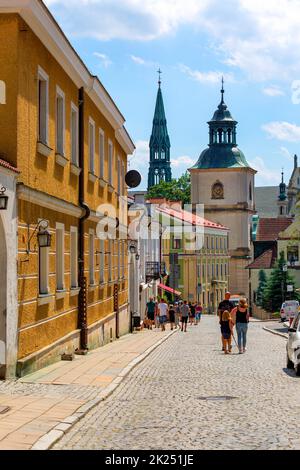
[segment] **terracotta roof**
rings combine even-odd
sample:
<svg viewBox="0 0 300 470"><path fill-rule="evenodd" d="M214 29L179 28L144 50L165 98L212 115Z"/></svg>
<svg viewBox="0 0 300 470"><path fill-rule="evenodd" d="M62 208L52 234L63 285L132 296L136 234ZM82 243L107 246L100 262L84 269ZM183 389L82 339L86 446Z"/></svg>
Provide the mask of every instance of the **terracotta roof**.
<svg viewBox="0 0 300 470"><path fill-rule="evenodd" d="M9 170L19 174L20 172L19 170L6 161L0 158L0 166L5 167L3 168L9 169Z"/></svg>
<svg viewBox="0 0 300 470"><path fill-rule="evenodd" d="M274 266L276 258L276 247L275 249L271 249L266 251L254 260L251 264L247 266L247 269L270 269Z"/></svg>
<svg viewBox="0 0 300 470"><path fill-rule="evenodd" d="M256 241L274 241L278 239L279 233L283 231L289 227L294 220L291 218L283 218L277 217L279 218L263 218L259 219L257 233L256 237Z"/></svg>
<svg viewBox="0 0 300 470"><path fill-rule="evenodd" d="M190 224L193 225L203 226L209 228L213 228L223 230L228 230L230 229L220 224L216 223L204 218L183 210L180 211L172 209L159 207L158 210L163 213L170 216L174 217Z"/></svg>

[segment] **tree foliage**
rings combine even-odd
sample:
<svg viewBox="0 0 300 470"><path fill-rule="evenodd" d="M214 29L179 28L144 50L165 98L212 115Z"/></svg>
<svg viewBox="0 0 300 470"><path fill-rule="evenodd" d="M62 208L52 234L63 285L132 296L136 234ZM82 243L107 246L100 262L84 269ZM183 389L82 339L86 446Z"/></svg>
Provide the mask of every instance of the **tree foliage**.
<svg viewBox="0 0 300 470"><path fill-rule="evenodd" d="M260 306L261 307L263 303L264 293L264 291L267 285L267 278L266 274L264 270L260 270L259 273L259 283L256 296L256 305Z"/></svg>
<svg viewBox="0 0 300 470"><path fill-rule="evenodd" d="M185 204L191 204L191 189L190 176L188 172L187 172L177 179L174 179L170 182L165 182L163 181L156 185L150 188L147 194L147 198L151 199L154 198L165 198L169 200L176 201L181 201Z"/></svg>
<svg viewBox="0 0 300 470"><path fill-rule="evenodd" d="M292 300L298 300L298 295L295 290L295 282L293 276L287 271L283 271L283 266L286 265L286 261L284 257L284 252L280 252L280 257L270 275L265 288L263 292L263 297L262 304L263 308L269 311L274 312L280 310L281 306L283 300L291 299ZM287 294L287 285L292 285L294 288L293 292Z"/></svg>

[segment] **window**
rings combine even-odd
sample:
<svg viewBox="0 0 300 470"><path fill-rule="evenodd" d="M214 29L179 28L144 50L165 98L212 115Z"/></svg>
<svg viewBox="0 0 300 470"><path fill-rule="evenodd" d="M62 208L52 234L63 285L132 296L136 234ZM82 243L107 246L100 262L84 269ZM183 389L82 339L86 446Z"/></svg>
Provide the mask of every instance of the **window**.
<svg viewBox="0 0 300 470"><path fill-rule="evenodd" d="M215 238L211 237L211 249L214 249L214 239Z"/></svg>
<svg viewBox="0 0 300 470"><path fill-rule="evenodd" d="M99 280L100 284L103 283L104 283L104 272L105 254L105 244L104 240L101 239L100 242L100 250L99 269Z"/></svg>
<svg viewBox="0 0 300 470"><path fill-rule="evenodd" d="M112 240L109 240L108 243L108 280L111 281L112 279Z"/></svg>
<svg viewBox="0 0 300 470"><path fill-rule="evenodd" d="M249 188L249 200L252 201L252 185L250 181Z"/></svg>
<svg viewBox="0 0 300 470"><path fill-rule="evenodd" d="M117 179L118 177L117 190L118 194L121 194L121 178L122 176L121 171L122 171L120 158L118 155L117 162Z"/></svg>
<svg viewBox="0 0 300 470"><path fill-rule="evenodd" d="M173 249L181 249L182 241L181 239L173 238Z"/></svg>
<svg viewBox="0 0 300 470"><path fill-rule="evenodd" d="M203 280L205 278L206 272L206 266L207 265L203 264L202 269L202 274Z"/></svg>
<svg viewBox="0 0 300 470"><path fill-rule="evenodd" d="M101 129L100 128L99 135L99 174L100 178L104 178L104 171L105 153L105 138L104 131Z"/></svg>
<svg viewBox="0 0 300 470"><path fill-rule="evenodd" d="M71 282L71 289L74 289L78 287L78 231L76 227L71 227L70 232L70 260Z"/></svg>
<svg viewBox="0 0 300 470"><path fill-rule="evenodd" d="M108 148L108 178L109 184L113 185L113 145L111 141L109 141Z"/></svg>
<svg viewBox="0 0 300 470"><path fill-rule="evenodd" d="M41 295L45 295L49 294L49 254L50 248L48 247L41 247L43 248L39 248L39 294Z"/></svg>
<svg viewBox="0 0 300 470"><path fill-rule="evenodd" d="M64 155L64 149L65 127L65 95L58 86L56 89L56 152L61 155Z"/></svg>
<svg viewBox="0 0 300 470"><path fill-rule="evenodd" d="M90 230L89 235L89 269L90 285L94 285L95 283L95 261L94 257L95 251L95 238L94 231L92 230Z"/></svg>
<svg viewBox="0 0 300 470"><path fill-rule="evenodd" d="M49 78L47 74L39 67L38 72L38 140L43 143L47 145L48 143L48 118L49 96Z"/></svg>
<svg viewBox="0 0 300 470"><path fill-rule="evenodd" d="M287 248L287 260L290 265L294 265L295 263L299 261L299 247L297 246L291 246Z"/></svg>
<svg viewBox="0 0 300 470"><path fill-rule="evenodd" d="M126 247L125 243L127 243L123 241L121 242L122 244L122 276L124 279L125 275L125 245Z"/></svg>
<svg viewBox="0 0 300 470"><path fill-rule="evenodd" d="M94 122L90 117L89 122L89 169L90 173L94 174L95 170L95 124Z"/></svg>
<svg viewBox="0 0 300 470"><path fill-rule="evenodd" d="M76 106L72 103L71 106L71 161L74 165L78 166L79 162L78 160L79 150L79 142L78 138L79 136L78 129L79 123L78 110Z"/></svg>
<svg viewBox="0 0 300 470"><path fill-rule="evenodd" d="M219 247L219 240L217 236L216 238L216 247L217 251Z"/></svg>
<svg viewBox="0 0 300 470"><path fill-rule="evenodd" d="M57 223L56 226L56 289L59 291L64 290L64 225L60 223Z"/></svg>

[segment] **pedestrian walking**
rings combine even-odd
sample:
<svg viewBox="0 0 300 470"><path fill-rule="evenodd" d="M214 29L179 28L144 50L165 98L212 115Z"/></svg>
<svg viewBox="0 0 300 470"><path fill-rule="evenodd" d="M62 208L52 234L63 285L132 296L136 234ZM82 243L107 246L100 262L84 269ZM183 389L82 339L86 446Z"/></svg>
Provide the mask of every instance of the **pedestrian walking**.
<svg viewBox="0 0 300 470"><path fill-rule="evenodd" d="M161 326L162 331L165 331L165 325L167 321L168 311L168 305L164 299L161 299L160 303L158 304L159 318L159 322Z"/></svg>
<svg viewBox="0 0 300 470"><path fill-rule="evenodd" d="M247 336L248 329L249 317L248 307L246 299L240 299L239 304L232 312L235 317L235 322L238 339L238 343L239 353L241 354L246 352Z"/></svg>
<svg viewBox="0 0 300 470"><path fill-rule="evenodd" d="M160 328L159 317L159 311L158 309L159 301L157 298L157 301L155 303L155 328Z"/></svg>
<svg viewBox="0 0 300 470"><path fill-rule="evenodd" d="M201 320L202 314L203 309L201 303L198 303L195 308L195 312L196 314L195 318L196 322L195 324L198 325L198 324Z"/></svg>
<svg viewBox="0 0 300 470"><path fill-rule="evenodd" d="M180 302L176 302L174 307L175 311L175 327L176 329L180 327L179 323L180 319Z"/></svg>
<svg viewBox="0 0 300 470"><path fill-rule="evenodd" d="M189 308L190 306L190 323L191 325L195 324L196 308L196 304L194 303L190 303Z"/></svg>
<svg viewBox="0 0 300 470"><path fill-rule="evenodd" d="M187 332L187 325L189 317L190 311L189 304L188 306L187 301L184 301L183 305L181 307L181 324L182 322L181 331Z"/></svg>
<svg viewBox="0 0 300 470"><path fill-rule="evenodd" d="M145 314L147 319L148 319L148 323L151 330L152 330L154 323L155 317L155 313L156 305L152 297L151 297L147 303L146 306L146 310Z"/></svg>
<svg viewBox="0 0 300 470"><path fill-rule="evenodd" d="M173 305L170 305L169 308L169 318L171 330L175 329L174 328L175 322L175 309Z"/></svg>
<svg viewBox="0 0 300 470"><path fill-rule="evenodd" d="M221 330L223 346L224 354L228 354L231 353L231 338L233 334L233 326L234 326L232 321L230 312L226 310L222 313L221 322Z"/></svg>
<svg viewBox="0 0 300 470"><path fill-rule="evenodd" d="M219 323L221 327L222 314L226 309L230 314L234 308L234 304L230 301L231 294L230 292L226 292L225 297L225 299L219 303L218 309ZM224 351L223 341L223 337L221 333L222 349ZM231 337L230 340L229 346L230 352L232 348L231 341Z"/></svg>

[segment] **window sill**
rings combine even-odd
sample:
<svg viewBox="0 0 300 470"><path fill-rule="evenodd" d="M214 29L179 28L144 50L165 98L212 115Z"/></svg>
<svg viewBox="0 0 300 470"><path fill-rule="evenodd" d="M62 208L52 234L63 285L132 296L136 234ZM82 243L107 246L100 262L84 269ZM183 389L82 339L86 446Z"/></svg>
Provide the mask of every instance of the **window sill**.
<svg viewBox="0 0 300 470"><path fill-rule="evenodd" d="M70 168L71 173L75 175L75 176L79 176L81 174L82 170L82 169L73 163L71 163Z"/></svg>
<svg viewBox="0 0 300 470"><path fill-rule="evenodd" d="M63 155L59 153L56 153L56 163L61 166L64 167L67 165L68 161L68 159Z"/></svg>
<svg viewBox="0 0 300 470"><path fill-rule="evenodd" d="M109 182L108 184L108 192L112 194L114 192L114 188Z"/></svg>
<svg viewBox="0 0 300 470"><path fill-rule="evenodd" d="M64 298L65 298L67 291L68 290L63 289L65 290L57 290L56 293L55 298L56 296L56 300L60 300Z"/></svg>
<svg viewBox="0 0 300 470"><path fill-rule="evenodd" d="M108 182L104 179L101 177L99 179L99 183L100 187L105 188L108 184Z"/></svg>
<svg viewBox="0 0 300 470"><path fill-rule="evenodd" d="M76 287L72 288L71 287L70 293L70 297L73 297L79 295L81 289L80 287L74 288Z"/></svg>
<svg viewBox="0 0 300 470"><path fill-rule="evenodd" d="M38 296L38 305L40 306L50 304L53 298L54 297L50 294L42 294Z"/></svg>
<svg viewBox="0 0 300 470"><path fill-rule="evenodd" d="M97 176L93 173L89 172L89 174L88 178L90 182L95 183L97 179Z"/></svg>
<svg viewBox="0 0 300 470"><path fill-rule="evenodd" d="M90 292L95 291L98 286L97 284L92 284L88 286L88 289Z"/></svg>
<svg viewBox="0 0 300 470"><path fill-rule="evenodd" d="M99 285L99 286L101 289L105 287L106 285L106 283L105 282L101 282Z"/></svg>
<svg viewBox="0 0 300 470"><path fill-rule="evenodd" d="M37 152L42 155L48 158L53 150L47 144L38 141L37 144Z"/></svg>

